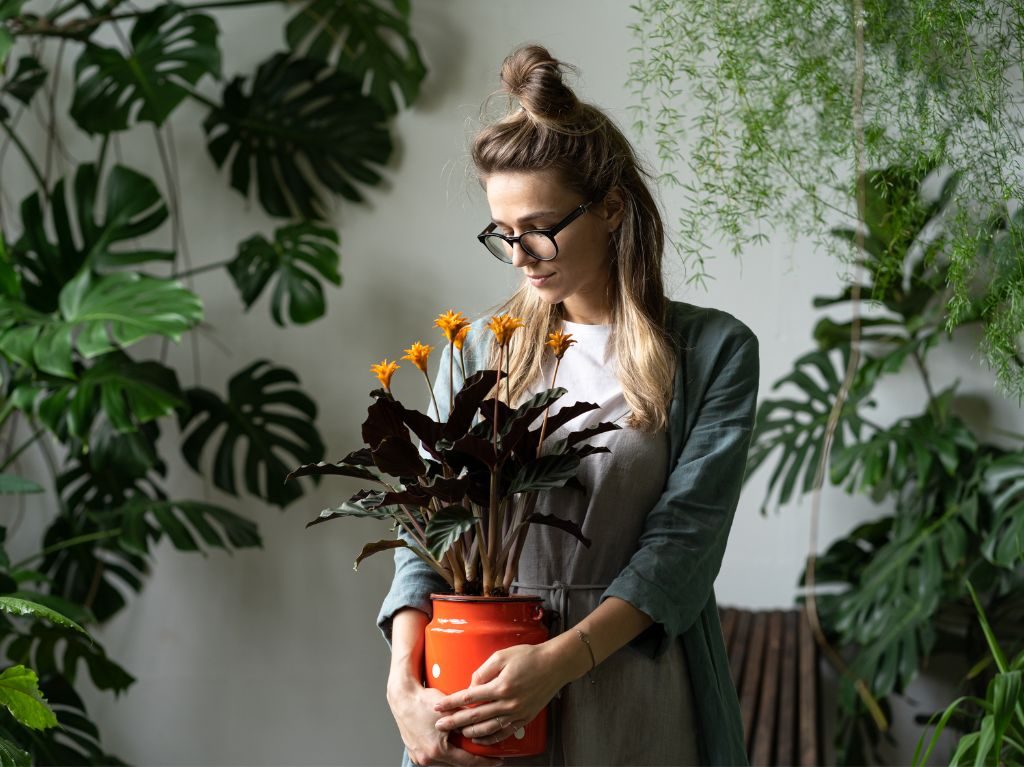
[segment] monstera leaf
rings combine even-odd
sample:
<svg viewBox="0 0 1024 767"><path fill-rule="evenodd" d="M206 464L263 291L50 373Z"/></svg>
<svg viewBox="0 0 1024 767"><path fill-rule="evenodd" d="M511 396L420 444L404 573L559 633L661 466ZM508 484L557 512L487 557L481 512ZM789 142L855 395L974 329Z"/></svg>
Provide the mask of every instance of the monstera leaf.
<svg viewBox="0 0 1024 767"><path fill-rule="evenodd" d="M47 72L36 58L32 56L23 56L19 59L16 69L6 81L0 87L0 96L10 96L25 106L29 105L35 94L46 80ZM0 98L0 121L9 119L9 112ZM1 38L4 32L0 32Z"/></svg>
<svg viewBox="0 0 1024 767"><path fill-rule="evenodd" d="M270 215L282 217L324 218L328 212L317 187L322 186L354 202L363 199L355 184L376 184L381 178L371 165L384 165L390 156L392 144L384 123L387 114L376 102L362 94L360 80L309 58L293 59L278 53L259 67L247 94L243 79L237 77L225 88L222 107L212 111L204 122L209 152L219 168L230 163L231 186L248 197L254 171L259 202Z"/></svg>
<svg viewBox="0 0 1024 767"><path fill-rule="evenodd" d="M111 511L95 512L91 515L102 521L104 527L118 527L122 530L119 540L125 550L148 555L151 545L157 543L165 533L175 548L184 551L199 551L200 547L197 538L208 546L222 549L260 547L262 543L256 524L229 510L203 502L179 500L169 501L138 497Z"/></svg>
<svg viewBox="0 0 1024 767"><path fill-rule="evenodd" d="M83 662L95 687L100 690L110 690L118 694L126 690L136 681L133 676L109 657L99 644L83 636L38 624L32 626L29 633L17 636L6 649L8 656L24 658L43 676L59 674L74 683L80 666Z"/></svg>
<svg viewBox="0 0 1024 767"><path fill-rule="evenodd" d="M105 181L103 213L96 204L101 197L96 166L84 163L76 170L72 206L66 198L64 178L56 184L50 198L52 221L58 240L51 243L46 230L42 203L38 193L34 193L21 202L21 219L24 231L12 250L12 262L24 272L22 281L26 300L33 309L43 313L56 310L60 292L86 265L98 271L155 260L172 261L174 252L121 247L117 246L155 231L169 215L156 186L149 178L123 166L113 166ZM70 213L72 207L78 226L77 237Z"/></svg>
<svg viewBox="0 0 1024 767"><path fill-rule="evenodd" d="M130 51L124 52L90 42L75 64L76 84L70 115L85 132L106 134L126 129L136 122L147 121L160 126L200 79L207 73L219 78L220 62L216 24L211 17L196 13L184 13L181 6L168 3L140 16L134 24L130 37Z"/></svg>
<svg viewBox="0 0 1024 767"><path fill-rule="evenodd" d="M797 360L794 371L773 383L773 391L788 382L801 390L804 399L764 400L758 407L746 472L748 479L773 451L779 448L781 455L769 482L769 490L760 511L765 515L773 492L778 489L778 506L789 502L802 472L803 476L802 492L809 492L813 486L824 445L825 430L832 407L841 385L841 377L850 358L850 346L838 347L842 357L838 371L829 353L821 351L808 353ZM856 411L868 392L855 386L846 401L834 436L837 452L851 439L859 440L864 423ZM864 404L873 406L874 402L868 399ZM816 370L821 382L813 374Z"/></svg>
<svg viewBox="0 0 1024 767"><path fill-rule="evenodd" d="M289 319L298 324L307 323L324 315L325 307L323 291L316 274L335 285L341 285L341 277L338 271L339 257L337 251L338 237L335 230L307 222L277 228L272 243L259 234L241 243L238 254L227 268L240 291L247 310L257 300L272 277L276 275L278 280L273 292L272 315L277 324L284 326L283 314L284 304L287 296Z"/></svg>
<svg viewBox="0 0 1024 767"><path fill-rule="evenodd" d="M58 674L40 678L40 689L56 715L59 726L42 731L25 731L24 747L34 755L34 764L57 765L125 765L123 761L103 750L98 729L89 719L85 704L66 679Z"/></svg>
<svg viewBox="0 0 1024 767"><path fill-rule="evenodd" d="M837 485L847 481L847 492L851 494L859 490L871 491L876 501L916 480L918 492L923 493L934 477L934 467L939 467L949 477L963 471L963 466L978 450L977 440L961 419L949 413L955 388L951 387L935 397L933 411L920 416L901 419L886 429L878 431L866 440L847 445L837 451L832 462L831 481Z"/></svg>
<svg viewBox="0 0 1024 767"><path fill-rule="evenodd" d="M327 62L333 62L340 69L361 79L365 76L369 82L369 93L390 115L399 109L393 90L399 88L406 107L415 100L426 71L417 46L409 32L409 0L311 0L289 21L286 30L287 40L293 51Z"/></svg>
<svg viewBox="0 0 1024 767"><path fill-rule="evenodd" d="M182 453L194 470L200 471L201 454L216 432L223 430L213 461L212 474L216 486L233 495L238 495L234 450L240 441L246 444L242 470L247 491L283 508L303 494L297 483L284 483L293 464L319 462L324 456L324 445L313 423L317 409L315 403L298 389L288 385L299 381L290 370L274 367L268 361L258 360L229 380L227 401L223 401L212 392L198 387L188 391L189 412L179 414L180 427L187 435L182 445ZM295 460L283 461L280 454L292 455Z"/></svg>
<svg viewBox="0 0 1024 767"><path fill-rule="evenodd" d="M112 352L100 357L95 364L85 370L75 382L62 385L48 391L38 406L39 417L56 434L67 434L87 443L90 431L97 415L101 413L114 429L120 432L134 432L139 425L170 414L184 403L175 372L155 361L136 362L121 352Z"/></svg>
<svg viewBox="0 0 1024 767"><path fill-rule="evenodd" d="M57 488L65 507L73 512L88 509L114 508L137 496L166 498L161 486L162 479L166 474L166 465L160 457L157 448L160 432L157 420L142 424L134 432L118 432L106 419L100 418L92 429L88 449L78 449L70 459L67 466L57 479ZM76 447L74 439L67 438L72 447Z"/></svg>
<svg viewBox="0 0 1024 767"><path fill-rule="evenodd" d="M0 335L0 351L25 365L56 376L74 379L73 350L88 359L134 344L151 335L160 335L177 341L183 333L202 319L202 308L198 297L176 281L146 277L130 272L120 272L97 278L86 269L61 289L59 302L60 318L56 319L37 314Z"/></svg>
<svg viewBox="0 0 1024 767"><path fill-rule="evenodd" d="M115 544L115 531L102 528L86 515L79 514L73 517L61 513L48 528L44 537L44 545L51 546L71 538L94 536L93 542L55 551L45 557L41 568L51 579L51 592L71 602L88 604L99 622L105 622L127 605L127 594L141 591L148 566L145 557L124 550Z"/></svg>

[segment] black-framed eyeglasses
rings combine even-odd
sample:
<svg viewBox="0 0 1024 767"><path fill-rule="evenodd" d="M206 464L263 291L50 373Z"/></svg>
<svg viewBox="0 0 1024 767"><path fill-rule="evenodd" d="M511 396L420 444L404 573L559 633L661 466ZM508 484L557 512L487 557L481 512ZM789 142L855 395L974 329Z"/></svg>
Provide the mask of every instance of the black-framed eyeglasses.
<svg viewBox="0 0 1024 767"><path fill-rule="evenodd" d="M517 241L525 253L536 260L547 261L554 259L558 253L558 247L555 238L557 234L585 212L594 202L590 201L581 204L558 223L549 228L526 231L517 236L508 236L495 232L496 223L489 224L477 237L490 253L503 262L509 264L513 263L513 248Z"/></svg>

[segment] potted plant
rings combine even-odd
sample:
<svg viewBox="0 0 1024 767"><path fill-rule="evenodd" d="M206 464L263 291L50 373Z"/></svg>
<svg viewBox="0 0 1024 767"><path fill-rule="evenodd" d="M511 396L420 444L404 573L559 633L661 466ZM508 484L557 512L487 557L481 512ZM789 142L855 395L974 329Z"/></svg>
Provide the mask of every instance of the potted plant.
<svg viewBox="0 0 1024 767"><path fill-rule="evenodd" d="M551 386L513 408L508 402L507 349L522 320L502 314L489 321L499 352L497 369L481 370L466 378L458 392L449 385L447 418L440 420L402 405L391 393L390 380L399 365L386 359L371 368L383 386L370 394L374 399L361 430L365 445L334 464L322 463L301 466L288 477L338 475L376 482L381 488L359 491L339 507L326 509L309 526L344 517L390 519L400 531L399 537L366 544L354 564L378 552L406 546L444 579L452 592L432 595L435 616L426 629L427 683L447 694L469 686L471 674L496 650L517 644L539 643L547 639L539 597L509 594L530 524L556 526L590 546L579 525L569 520L533 512L539 491L568 485L582 488L574 477L582 459L609 449L585 443L591 437L620 427L604 422L554 440L546 439L559 428L599 405L579 401L549 415L549 407L567 392L555 386L559 361L574 342L569 334L551 333L547 344L556 358ZM540 716L502 743L484 747L453 733L453 744L472 753L497 756L523 756L544 752L547 720ZM470 328L462 313L449 311L436 319L452 349L448 364L453 365L457 351L463 371L462 347ZM426 370L431 347L417 342L404 355L426 378L436 413L441 413Z"/></svg>

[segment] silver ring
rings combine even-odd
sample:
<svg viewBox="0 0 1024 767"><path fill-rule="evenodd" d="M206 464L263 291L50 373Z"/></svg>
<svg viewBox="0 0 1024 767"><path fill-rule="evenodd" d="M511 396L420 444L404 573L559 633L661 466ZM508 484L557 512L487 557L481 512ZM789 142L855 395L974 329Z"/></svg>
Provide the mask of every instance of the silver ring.
<svg viewBox="0 0 1024 767"><path fill-rule="evenodd" d="M505 724L504 724L500 718L501 717L496 717L495 720L499 725L499 729L504 729L509 726Z"/></svg>

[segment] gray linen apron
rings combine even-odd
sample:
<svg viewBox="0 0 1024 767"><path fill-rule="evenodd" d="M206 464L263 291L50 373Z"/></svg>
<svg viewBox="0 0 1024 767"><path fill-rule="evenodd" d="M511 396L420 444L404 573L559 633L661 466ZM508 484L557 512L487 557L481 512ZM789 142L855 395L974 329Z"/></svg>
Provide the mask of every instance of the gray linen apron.
<svg viewBox="0 0 1024 767"><path fill-rule="evenodd" d="M592 546L588 547L566 532L544 525L531 525L512 592L536 594L544 597L546 609L555 611L552 636L569 630L598 606L602 593L628 562L637 547L647 513L662 493L668 469L668 445L666 432L646 434L629 428L621 417L621 429L589 439L591 444L608 446L612 451L583 458L578 476L588 493L562 488L539 494L536 511L570 519L581 525ZM656 660L627 645L607 658L592 673L564 687L550 707L548 750L544 755L505 760L512 765L691 765L699 762L693 703L681 638L677 640ZM601 420L614 420L614 415L596 411L571 423L573 431ZM554 437L566 436L568 429L564 427Z"/></svg>

